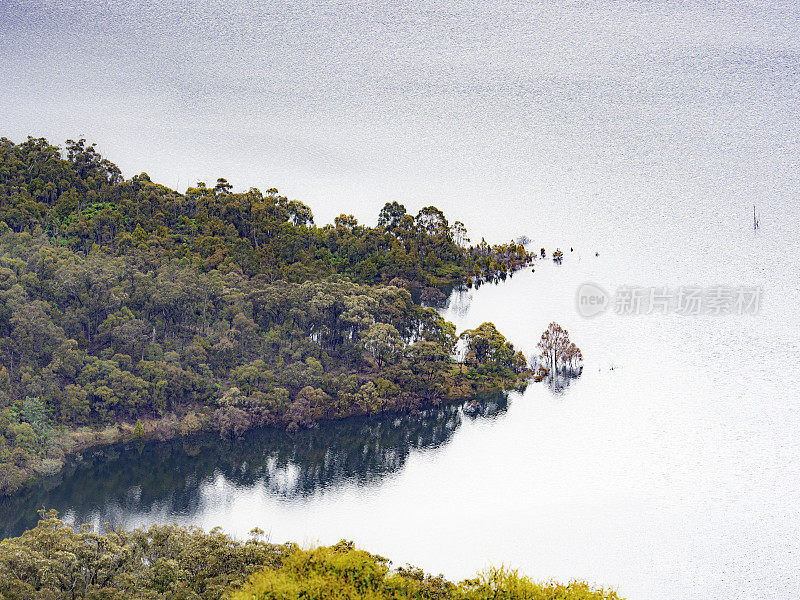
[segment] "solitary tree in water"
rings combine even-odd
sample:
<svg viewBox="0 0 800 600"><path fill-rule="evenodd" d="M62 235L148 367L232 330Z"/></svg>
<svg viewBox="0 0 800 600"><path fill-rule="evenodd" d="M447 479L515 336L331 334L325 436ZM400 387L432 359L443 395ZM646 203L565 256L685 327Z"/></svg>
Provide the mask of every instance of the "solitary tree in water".
<svg viewBox="0 0 800 600"><path fill-rule="evenodd" d="M568 332L555 322L551 322L542 335L538 347L540 351L540 360L548 367L551 378L559 373L559 369L564 375L573 376L579 374L582 368L582 355L579 348L575 344L570 342Z"/></svg>

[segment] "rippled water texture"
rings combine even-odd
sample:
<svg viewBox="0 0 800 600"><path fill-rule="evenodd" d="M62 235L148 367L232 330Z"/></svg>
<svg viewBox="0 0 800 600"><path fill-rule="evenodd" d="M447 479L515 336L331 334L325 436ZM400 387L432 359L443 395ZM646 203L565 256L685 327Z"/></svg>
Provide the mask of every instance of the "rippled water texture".
<svg viewBox="0 0 800 600"><path fill-rule="evenodd" d="M564 265L541 264L501 284L454 295L445 311L462 329L490 319L528 354L552 319L566 327L586 358L585 374L559 395L540 384L492 402L474 419L453 407L412 416L340 423L290 437L279 432L251 432L241 444L207 439L106 450L26 497L2 504L0 522L8 534L33 523L35 506L53 506L75 521L110 519L128 525L175 520L244 534L257 525L274 539L329 543L344 537L383 555L457 578L501 561L540 579L580 578L615 587L630 599L786 598L800 595L800 416L798 412L800 265L797 257L800 150L798 4L779 2L381 3L135 2L0 2L0 136L44 135L57 142L84 134L129 175L143 171L169 186L227 177L237 189L276 187L311 206L321 224L344 211L372 224L384 202L398 200L413 212L431 203L465 223L473 240L501 241L526 232L536 245L565 250ZM747 316L577 315L574 294L587 281L613 293L619 286L744 285L763 288L761 313ZM752 232L753 204L761 216L761 230Z"/></svg>

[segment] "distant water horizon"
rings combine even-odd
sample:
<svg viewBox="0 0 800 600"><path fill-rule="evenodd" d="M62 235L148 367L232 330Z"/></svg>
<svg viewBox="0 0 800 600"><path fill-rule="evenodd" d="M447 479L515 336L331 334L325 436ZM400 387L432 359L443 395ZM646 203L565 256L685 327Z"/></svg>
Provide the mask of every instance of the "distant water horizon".
<svg viewBox="0 0 800 600"><path fill-rule="evenodd" d="M747 226L756 203L765 225L796 221L800 181L800 86L798 80L800 6L790 2L684 2L491 3L383 4L328 1L313 4L197 1L187 2L11 1L0 4L0 89L6 101L0 119L0 134L20 143L29 135L46 137L54 144L84 136L129 176L146 171L156 181L182 191L197 182L226 177L237 190L274 188L311 206L319 224L347 212L372 225L385 202L400 201L413 212L433 203L452 220L463 220L473 241L506 241L523 233L544 246L602 245L649 227L659 247L658 232L682 226L687 218L704 227Z"/></svg>

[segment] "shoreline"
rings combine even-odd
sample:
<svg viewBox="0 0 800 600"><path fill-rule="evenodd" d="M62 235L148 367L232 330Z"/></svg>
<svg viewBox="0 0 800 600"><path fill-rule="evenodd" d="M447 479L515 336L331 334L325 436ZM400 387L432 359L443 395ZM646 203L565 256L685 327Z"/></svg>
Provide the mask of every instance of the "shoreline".
<svg viewBox="0 0 800 600"><path fill-rule="evenodd" d="M55 436L60 443L68 442L71 448L61 459L41 458L28 469L29 473L18 488L10 493L0 493L0 500L11 498L23 493L41 479L58 475L68 465L68 460L89 450L120 444L139 441L143 443L158 441L163 442L197 434L218 432L220 438L239 439L247 431L263 427L294 432L300 428L291 428L292 422L284 415L278 418L262 420L255 418L236 431L222 432L214 417L217 410L213 406L185 405L158 418L141 418L136 421L142 425L141 434L136 433L136 423L122 422L96 429L85 427L66 430ZM458 385L449 389L450 394L428 399L406 393L395 406L371 411L352 411L338 416L315 419L302 427L309 429L319 424L341 421L352 418L398 413L414 413L445 404L465 403L482 395L496 392L501 393L525 389L534 377L533 371L527 370L512 377L495 378L485 382L467 377L466 373L457 373L453 378ZM197 426L187 427L187 421L193 420L190 415L194 416Z"/></svg>

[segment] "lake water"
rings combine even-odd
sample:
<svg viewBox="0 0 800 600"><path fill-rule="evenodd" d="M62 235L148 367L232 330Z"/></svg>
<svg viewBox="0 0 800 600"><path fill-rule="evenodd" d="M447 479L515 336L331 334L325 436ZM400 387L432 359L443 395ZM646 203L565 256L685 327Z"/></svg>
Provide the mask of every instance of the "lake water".
<svg viewBox="0 0 800 600"><path fill-rule="evenodd" d="M169 187L226 177L237 190L272 187L311 206L320 225L344 211L372 224L384 202L399 201L413 213L432 203L465 223L473 240L504 241L527 232L536 244L567 251L563 266L544 263L497 286L454 295L444 312L462 329L490 320L529 355L550 320L561 323L584 352L583 376L557 395L540 383L489 404L483 416L471 419L454 407L407 417L338 423L291 437L279 432L252 432L235 444L208 438L103 451L25 497L0 505L0 528L8 535L34 523L36 506L55 507L74 522L112 520L129 526L175 520L243 535L258 525L275 541L328 544L345 537L374 552L458 579L500 562L540 579L587 579L636 600L800 597L800 341L800 209L800 85L797 2L442 2L436 3L260 2L253 0L11 2L0 2L1 134L21 142L28 134L59 142L84 135L129 176L144 171ZM700 316L602 314L587 320L576 311L576 291L590 281L612 294L622 286L758 286L763 292L757 315ZM751 229L754 203L762 220L758 234Z"/></svg>
<svg viewBox="0 0 800 600"><path fill-rule="evenodd" d="M209 528L219 525L238 537L259 526L274 541L331 544L344 537L371 551L458 579L493 564L506 564L539 579L580 579L615 588L628 598L784 598L800 593L800 516L800 412L798 408L797 269L763 226L759 234L742 230L682 260L680 250L668 255L645 278L638 270L642 257L610 248L568 250L562 266L544 260L503 283L453 293L442 312L462 330L490 319L530 356L544 327L553 319L565 326L586 357L584 375L557 393L545 384L531 384L525 392L484 398L482 414L468 417L458 405L428 411L419 416L395 415L333 423L293 436L275 430L253 431L236 443L207 436L165 443L130 444L87 454L81 463L22 498L6 501L1 509L5 536L33 525L37 506L56 507L69 522L112 522L130 527L172 521ZM596 282L612 294L620 285L744 285L762 287L760 311L754 315L683 316L675 314L623 315L611 310L588 320L577 313L576 292L583 282Z"/></svg>

